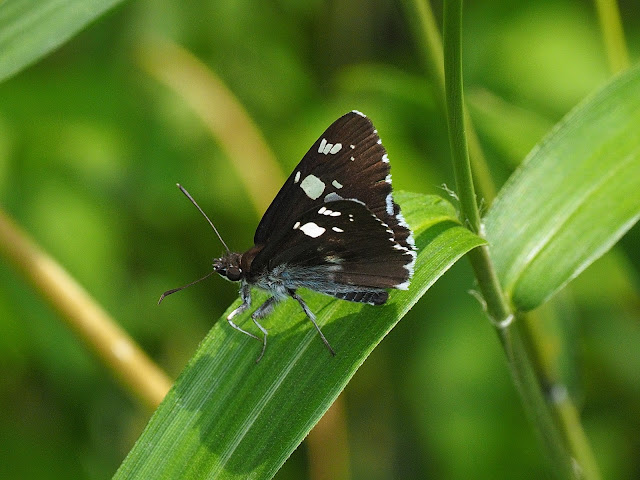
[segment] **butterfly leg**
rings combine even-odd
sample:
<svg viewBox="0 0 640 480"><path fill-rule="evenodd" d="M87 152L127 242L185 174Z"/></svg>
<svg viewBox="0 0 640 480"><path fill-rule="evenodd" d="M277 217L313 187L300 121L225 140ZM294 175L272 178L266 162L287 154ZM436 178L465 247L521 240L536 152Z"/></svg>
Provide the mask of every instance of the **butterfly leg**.
<svg viewBox="0 0 640 480"><path fill-rule="evenodd" d="M311 321L315 327L321 338L323 342L331 354L335 357L335 352L324 335L319 327L316 322L316 317L303 300L293 289L288 290L288 294L298 302L302 308L305 313Z"/></svg>
<svg viewBox="0 0 640 480"><path fill-rule="evenodd" d="M247 284L242 284L240 291L240 295L242 300L242 304L230 313L227 318L228 323L235 329L257 340L261 340L257 336L243 329L234 323L232 320L235 316L243 312L250 307L251 303L251 294L250 289L251 287Z"/></svg>
<svg viewBox="0 0 640 480"><path fill-rule="evenodd" d="M263 318L272 312L276 303L276 297L270 297L256 310L254 312L251 317L256 326L262 331L263 335L263 347L261 352L256 361L257 364L264 355L267 343L267 339L268 333L266 329L258 322L258 319Z"/></svg>

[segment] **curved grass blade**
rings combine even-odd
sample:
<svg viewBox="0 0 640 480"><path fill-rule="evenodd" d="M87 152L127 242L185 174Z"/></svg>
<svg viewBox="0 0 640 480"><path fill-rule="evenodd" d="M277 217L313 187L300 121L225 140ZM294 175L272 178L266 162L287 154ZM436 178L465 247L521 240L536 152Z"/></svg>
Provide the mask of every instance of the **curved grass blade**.
<svg viewBox="0 0 640 480"><path fill-rule="evenodd" d="M122 0L7 0L0 3L0 81L12 76L57 48L97 18Z"/></svg>
<svg viewBox="0 0 640 480"><path fill-rule="evenodd" d="M335 300L309 291L301 291L337 353L334 358L329 355L312 325L304 316L296 302L286 300L262 323L269 331L269 343L264 357L259 364L254 363L261 346L254 340L240 334L228 326L224 318L237 304L232 305L211 330L115 475L115 479L203 478L214 479L260 479L271 478L325 412L372 350L436 280L467 251L485 242L458 224L454 207L439 197L398 193L396 197L409 224L413 227L419 252L413 280L409 291L393 291L387 304L376 307ZM250 315L244 314L237 321L245 328L251 328ZM256 305L266 297L261 295L254 300Z"/></svg>
<svg viewBox="0 0 640 480"><path fill-rule="evenodd" d="M531 310L542 303L609 249L640 217L640 67L617 78L573 110L529 156L507 182L488 214L485 225L493 259L505 292L518 310Z"/></svg>

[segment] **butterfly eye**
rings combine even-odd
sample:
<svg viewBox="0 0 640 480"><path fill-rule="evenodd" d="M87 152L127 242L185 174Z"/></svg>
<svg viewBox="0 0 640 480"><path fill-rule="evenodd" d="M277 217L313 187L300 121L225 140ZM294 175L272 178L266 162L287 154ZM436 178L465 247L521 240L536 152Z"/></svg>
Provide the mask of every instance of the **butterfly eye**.
<svg viewBox="0 0 640 480"><path fill-rule="evenodd" d="M240 268L234 266L230 266L226 271L226 277L231 281L238 281L241 279L242 275Z"/></svg>

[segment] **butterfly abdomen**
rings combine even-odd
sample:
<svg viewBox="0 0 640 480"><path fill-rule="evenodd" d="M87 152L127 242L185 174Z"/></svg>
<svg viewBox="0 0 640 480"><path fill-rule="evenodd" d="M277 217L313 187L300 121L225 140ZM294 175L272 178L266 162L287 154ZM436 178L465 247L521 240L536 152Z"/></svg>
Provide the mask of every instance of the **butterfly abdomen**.
<svg viewBox="0 0 640 480"><path fill-rule="evenodd" d="M361 291L357 292L352 292L336 293L332 295L339 299L355 302L366 303L374 305L379 305L383 304L387 301L389 294L385 291Z"/></svg>

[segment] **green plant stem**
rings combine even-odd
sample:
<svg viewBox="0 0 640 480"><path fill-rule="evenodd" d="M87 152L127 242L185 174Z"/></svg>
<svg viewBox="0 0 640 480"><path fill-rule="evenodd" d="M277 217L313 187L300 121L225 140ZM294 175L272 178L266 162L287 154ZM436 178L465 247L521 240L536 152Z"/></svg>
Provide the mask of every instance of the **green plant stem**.
<svg viewBox="0 0 640 480"><path fill-rule="evenodd" d="M549 392L541 345L532 338L531 332L520 325L525 322L514 322L515 313L505 299L490 256L489 247L478 247L468 254L490 317L502 344L516 385L526 409L532 420L546 448L554 470L560 478L578 478L599 479L597 468L578 418L577 412L568 395L562 395L559 403L554 391ZM444 4L445 82L450 143L458 193L460 200L462 221L474 232L482 234L481 219L476 201L468 153L464 119L461 47L462 0L447 0ZM562 404L562 410L553 407Z"/></svg>
<svg viewBox="0 0 640 480"><path fill-rule="evenodd" d="M538 372L538 377L543 379L544 390L547 392L546 399L557 423L565 436L564 440L569 446L570 451L574 453L574 458L579 459L580 478L599 479L600 475L592 450L580 421L579 412L569 396L567 387L560 380L558 374L554 370L550 361L544 354L545 348L545 336L539 327L541 320L535 312L518 315L518 324L524 344L534 365L534 371Z"/></svg>
<svg viewBox="0 0 640 480"><path fill-rule="evenodd" d="M428 0L405 0L405 5L407 12L407 16L413 28L417 40L417 44L430 77L435 84L443 112L446 112L446 102L444 64L444 58L441 38L432 9ZM474 173L474 180L480 195L489 206L496 195L496 188L470 116L465 111L464 120L468 136L468 147Z"/></svg>
<svg viewBox="0 0 640 480"><path fill-rule="evenodd" d="M449 127L449 136L452 159L457 189L461 206L461 211L463 224L470 228L476 235L481 233L481 220L476 198L468 152L464 118L463 93L461 58L461 1L445 1L445 21L444 26L445 50L445 85L447 116ZM454 9L457 5L459 10Z"/></svg>
<svg viewBox="0 0 640 480"><path fill-rule="evenodd" d="M617 2L614 0L595 0L596 8L598 15L611 73L615 74L629 67L629 57L624 38L624 34Z"/></svg>

